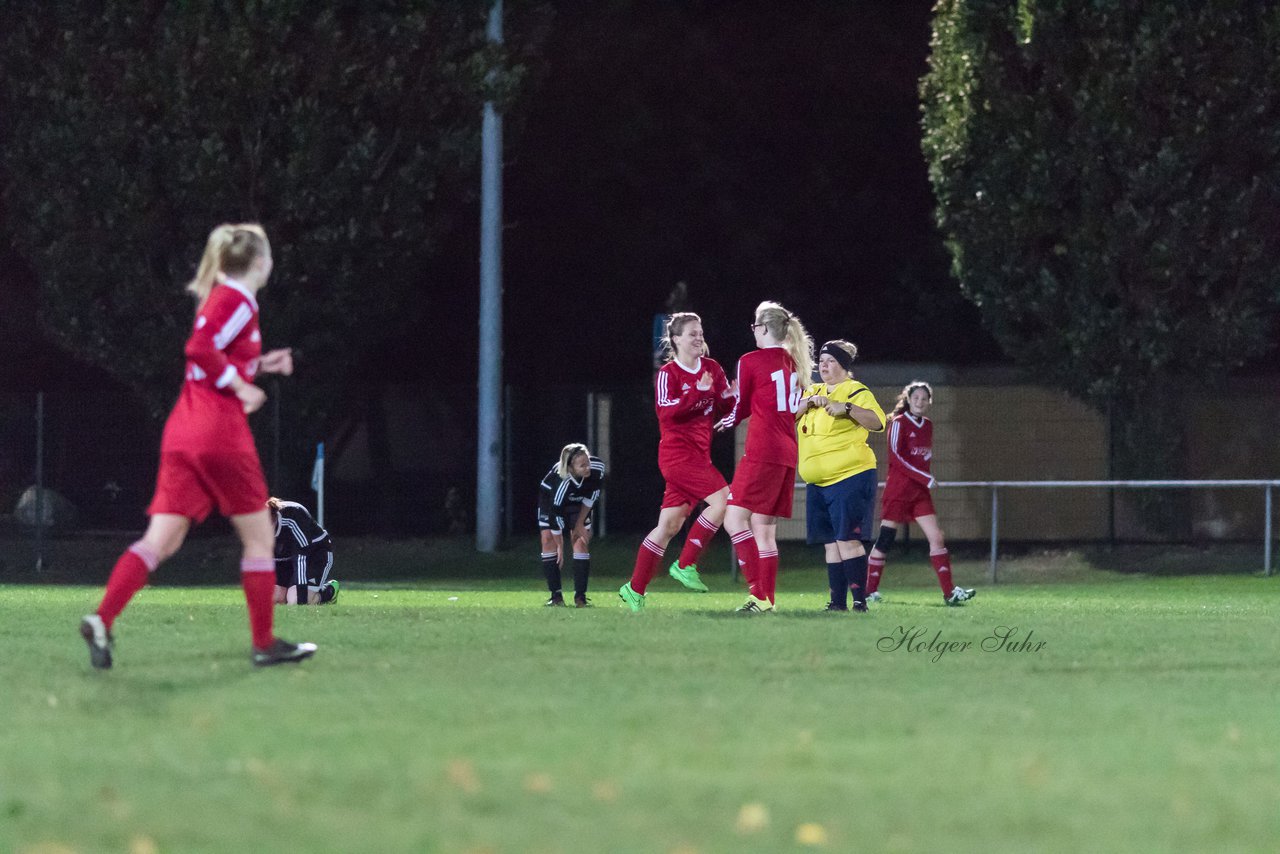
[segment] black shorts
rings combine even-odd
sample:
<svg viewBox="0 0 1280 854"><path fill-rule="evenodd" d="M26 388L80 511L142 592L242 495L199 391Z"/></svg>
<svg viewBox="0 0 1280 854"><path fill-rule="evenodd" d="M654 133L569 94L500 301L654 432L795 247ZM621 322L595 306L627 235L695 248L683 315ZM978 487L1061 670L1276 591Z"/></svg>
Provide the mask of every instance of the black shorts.
<svg viewBox="0 0 1280 854"><path fill-rule="evenodd" d="M275 558L276 584L282 587L304 586L311 587L322 586L329 581L333 562L332 547L330 543L321 543L310 546L294 555Z"/></svg>
<svg viewBox="0 0 1280 854"><path fill-rule="evenodd" d="M545 507L541 503L538 509L538 525L541 530L549 530L553 533L563 535L565 531L572 531L582 511L581 504L572 504L567 507L563 516L553 514L552 508ZM591 520L589 514L584 524L589 532L591 528ZM590 513L589 509L585 512Z"/></svg>

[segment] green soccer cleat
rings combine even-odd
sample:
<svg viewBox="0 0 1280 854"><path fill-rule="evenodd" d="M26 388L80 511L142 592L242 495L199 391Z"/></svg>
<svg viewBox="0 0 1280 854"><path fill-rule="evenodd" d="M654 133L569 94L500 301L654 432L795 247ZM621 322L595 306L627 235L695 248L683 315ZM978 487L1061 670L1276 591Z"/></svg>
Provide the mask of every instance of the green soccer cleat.
<svg viewBox="0 0 1280 854"><path fill-rule="evenodd" d="M669 575L688 589L698 592L709 592L709 589L700 577L695 563L686 568L681 568L677 560L669 567Z"/></svg>
<svg viewBox="0 0 1280 854"><path fill-rule="evenodd" d="M319 600L318 604L324 605L333 603L338 597L340 590L340 584L336 579L328 582L320 588Z"/></svg>
<svg viewBox="0 0 1280 854"><path fill-rule="evenodd" d="M635 592L630 583L626 582L619 590L618 596L630 607L631 611L637 613L643 610L645 603L645 595Z"/></svg>

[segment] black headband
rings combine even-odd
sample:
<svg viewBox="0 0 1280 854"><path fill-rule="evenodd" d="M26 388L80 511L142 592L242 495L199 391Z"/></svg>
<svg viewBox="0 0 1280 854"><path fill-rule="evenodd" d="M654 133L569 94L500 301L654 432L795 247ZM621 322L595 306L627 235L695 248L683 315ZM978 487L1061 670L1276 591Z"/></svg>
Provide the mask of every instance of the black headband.
<svg viewBox="0 0 1280 854"><path fill-rule="evenodd" d="M846 372L851 372L854 361L854 357L847 352L844 348L840 347L833 342L827 342L821 348L819 352L819 356L824 354L830 356L837 361Z"/></svg>

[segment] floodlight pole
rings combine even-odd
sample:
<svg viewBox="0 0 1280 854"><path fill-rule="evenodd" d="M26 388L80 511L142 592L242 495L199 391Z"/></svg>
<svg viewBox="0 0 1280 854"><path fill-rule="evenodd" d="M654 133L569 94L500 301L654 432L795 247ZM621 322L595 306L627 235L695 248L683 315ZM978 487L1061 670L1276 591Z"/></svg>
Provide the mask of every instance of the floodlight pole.
<svg viewBox="0 0 1280 854"><path fill-rule="evenodd" d="M501 405L502 383L502 119L491 101L486 101L483 110L480 262L479 350L476 489L476 549L482 552L494 552L499 541L502 485L502 416ZM502 0L494 0L488 17L487 38L491 44L502 44Z"/></svg>

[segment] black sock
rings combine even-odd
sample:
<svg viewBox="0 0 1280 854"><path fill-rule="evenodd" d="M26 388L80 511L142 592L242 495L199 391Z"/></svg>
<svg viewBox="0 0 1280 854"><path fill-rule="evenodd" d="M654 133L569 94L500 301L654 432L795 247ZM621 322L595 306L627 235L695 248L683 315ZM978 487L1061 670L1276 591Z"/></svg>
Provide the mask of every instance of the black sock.
<svg viewBox="0 0 1280 854"><path fill-rule="evenodd" d="M842 562L846 581L852 593L854 603L866 605L866 595L868 567L868 558L865 552L861 557L846 559Z"/></svg>
<svg viewBox="0 0 1280 854"><path fill-rule="evenodd" d="M827 562L831 603L839 607L847 607L847 598L846 594L847 586L843 564Z"/></svg>
<svg viewBox="0 0 1280 854"><path fill-rule="evenodd" d="M557 562L557 555L553 553L549 555L545 554L542 555L542 568L549 592L554 596L560 594L562 589L560 568Z"/></svg>
<svg viewBox="0 0 1280 854"><path fill-rule="evenodd" d="M582 558L575 556L573 563L575 598L585 598L587 592L590 567L590 557Z"/></svg>

